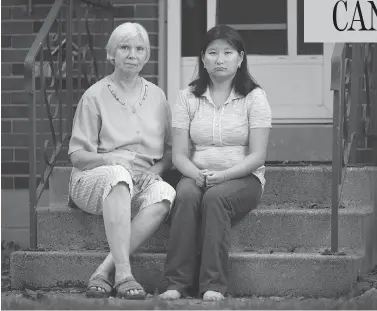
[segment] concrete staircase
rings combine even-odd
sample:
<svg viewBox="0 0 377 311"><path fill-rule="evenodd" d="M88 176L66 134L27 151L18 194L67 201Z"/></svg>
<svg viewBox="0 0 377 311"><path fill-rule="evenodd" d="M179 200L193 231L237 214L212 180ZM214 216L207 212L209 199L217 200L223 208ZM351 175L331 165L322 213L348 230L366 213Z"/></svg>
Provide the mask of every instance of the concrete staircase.
<svg viewBox="0 0 377 311"><path fill-rule="evenodd" d="M315 166L311 167L267 167L266 176L267 182L261 205L233 229L230 268L230 292L235 296L263 295L268 296L296 295L328 297L348 293L359 274L371 268L377 261L377 247L376 234L377 212L372 199L373 188L377 179L377 170L372 168L355 168L349 169L343 192L343 207L339 212L339 246L344 255L322 255L323 250L330 247L330 222L331 168L326 166ZM50 183L50 206L38 208L38 251L25 251L11 253L11 274L12 288L31 287L35 288L59 286L85 286L91 274L105 257L108 250L102 217L89 215L77 209L67 206L68 179L71 169L66 167L56 167L53 172ZM168 238L169 227L165 223L132 258L133 274L149 292L162 291L166 285L163 279L163 267Z"/></svg>

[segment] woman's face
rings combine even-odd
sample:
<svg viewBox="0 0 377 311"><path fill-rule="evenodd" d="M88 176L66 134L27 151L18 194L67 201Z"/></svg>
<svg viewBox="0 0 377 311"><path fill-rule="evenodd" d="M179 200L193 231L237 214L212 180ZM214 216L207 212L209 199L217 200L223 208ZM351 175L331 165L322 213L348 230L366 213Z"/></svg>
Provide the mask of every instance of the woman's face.
<svg viewBox="0 0 377 311"><path fill-rule="evenodd" d="M138 36L121 43L116 49L115 53L114 64L115 68L126 72L130 72L139 73L142 69L146 62L147 53L147 49L145 45L142 41L139 36Z"/></svg>
<svg viewBox="0 0 377 311"><path fill-rule="evenodd" d="M243 56L243 52L239 53L236 49L225 40L217 39L210 43L202 56L202 60L207 71L210 76L221 77L226 77L233 78L242 62Z"/></svg>

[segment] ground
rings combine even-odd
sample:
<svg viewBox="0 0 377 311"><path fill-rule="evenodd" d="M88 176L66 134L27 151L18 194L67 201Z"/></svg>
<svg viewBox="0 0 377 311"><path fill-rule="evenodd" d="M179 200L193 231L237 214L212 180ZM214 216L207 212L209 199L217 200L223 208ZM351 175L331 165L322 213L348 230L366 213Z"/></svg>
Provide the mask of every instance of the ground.
<svg viewBox="0 0 377 311"><path fill-rule="evenodd" d="M86 309L99 310L103 309L126 310L134 309L147 310L198 309L243 309L247 310L258 309L284 309L317 310L344 310L349 309L358 310L362 309L377 310L377 266L371 273L360 278L352 293L345 297L333 298L277 297L258 297L232 298L230 297L219 303L207 303L197 299L182 299L178 301L170 302L161 301L157 295L151 295L144 301L133 301L121 300L113 298L105 299L89 299L85 297L85 289L81 288L62 288L46 289L34 291L26 289L21 291L10 290L9 277L6 270L2 272L2 292L1 309L6 310L26 309L29 310L38 310L42 309L47 310L62 309L69 310Z"/></svg>

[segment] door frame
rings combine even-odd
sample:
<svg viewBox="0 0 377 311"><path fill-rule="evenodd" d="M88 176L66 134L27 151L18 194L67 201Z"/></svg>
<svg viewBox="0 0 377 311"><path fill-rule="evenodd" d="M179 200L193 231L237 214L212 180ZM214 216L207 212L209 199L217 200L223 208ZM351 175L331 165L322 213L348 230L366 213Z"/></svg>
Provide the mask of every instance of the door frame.
<svg viewBox="0 0 377 311"><path fill-rule="evenodd" d="M247 56L249 64L276 61L282 61L286 60L296 62L305 61L322 63L323 67L323 88L322 101L321 105L328 111L326 118L305 121L308 123L332 123L333 101L332 91L330 90L331 78L331 58L334 48L334 44L325 43L323 49L323 55L305 56L297 55L297 0L287 0L288 12L287 20L288 34L288 55L272 57L270 56L255 56L251 55ZM182 72L181 68L183 60L181 56L181 0L167 0L167 72L167 97L173 111L178 91L181 89L182 76ZM207 30L213 27L216 23L216 12L217 0L207 0ZM299 120L288 119L283 122L279 121L279 123L303 123ZM188 58L183 61L193 62L194 58Z"/></svg>

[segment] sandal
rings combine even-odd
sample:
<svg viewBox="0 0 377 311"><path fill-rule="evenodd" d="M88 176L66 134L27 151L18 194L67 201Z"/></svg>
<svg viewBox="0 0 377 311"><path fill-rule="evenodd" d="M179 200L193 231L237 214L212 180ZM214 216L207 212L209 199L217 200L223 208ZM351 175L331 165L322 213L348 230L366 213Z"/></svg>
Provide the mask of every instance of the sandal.
<svg viewBox="0 0 377 311"><path fill-rule="evenodd" d="M98 274L93 276L89 279L89 283L87 287L86 293L86 297L91 298L109 298L112 292L112 283L104 276L100 274ZM99 287L103 289L105 291L101 291L97 289L95 289L95 287Z"/></svg>
<svg viewBox="0 0 377 311"><path fill-rule="evenodd" d="M144 300L146 297L146 293L142 286L135 280L133 276L129 276L119 281L114 285L114 289L116 290L116 298L122 299L137 300ZM131 290L138 290L139 294L130 294L127 292Z"/></svg>

